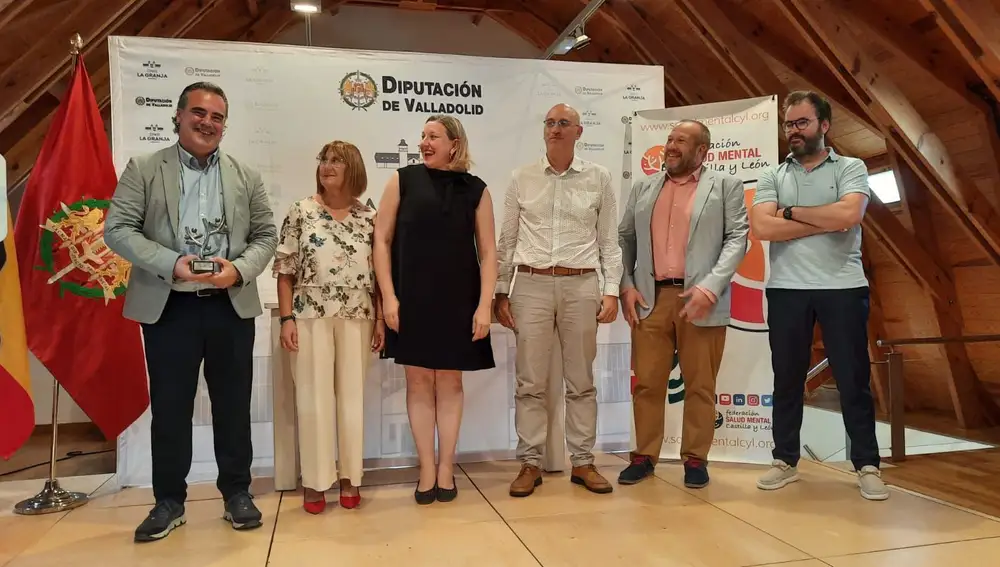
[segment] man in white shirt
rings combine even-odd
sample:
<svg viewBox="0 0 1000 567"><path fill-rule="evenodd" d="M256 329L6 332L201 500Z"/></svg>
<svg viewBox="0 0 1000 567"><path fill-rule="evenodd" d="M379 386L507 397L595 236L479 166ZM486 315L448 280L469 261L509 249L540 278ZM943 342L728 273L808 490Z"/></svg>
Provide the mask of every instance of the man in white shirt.
<svg viewBox="0 0 1000 567"><path fill-rule="evenodd" d="M541 453L546 440L548 419L546 402L551 356L556 336L560 342L566 394L566 440L571 453L571 481L597 493L611 493L612 485L596 471L592 450L596 439L597 405L593 374L598 323L611 323L617 318L617 301L623 266L618 240L616 199L608 169L575 156L574 148L583 131L578 112L566 104L558 104L547 113L544 123L545 157L516 169L506 195L498 251L500 264L495 305L496 320L514 331L517 338L515 420L518 437L517 455L523 466L510 488L511 496L529 496L541 482ZM519 272L516 285L511 287L514 269Z"/></svg>

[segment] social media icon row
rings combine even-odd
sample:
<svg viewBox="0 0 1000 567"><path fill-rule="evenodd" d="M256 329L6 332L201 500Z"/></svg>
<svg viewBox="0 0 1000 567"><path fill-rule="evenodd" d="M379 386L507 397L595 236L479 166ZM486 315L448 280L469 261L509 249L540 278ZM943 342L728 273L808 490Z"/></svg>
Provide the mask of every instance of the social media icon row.
<svg viewBox="0 0 1000 567"><path fill-rule="evenodd" d="M773 394L767 394L760 395L756 394L745 394L741 393L737 394L724 393L722 394L716 394L716 404L726 406L730 405L735 406L766 407L773 407Z"/></svg>

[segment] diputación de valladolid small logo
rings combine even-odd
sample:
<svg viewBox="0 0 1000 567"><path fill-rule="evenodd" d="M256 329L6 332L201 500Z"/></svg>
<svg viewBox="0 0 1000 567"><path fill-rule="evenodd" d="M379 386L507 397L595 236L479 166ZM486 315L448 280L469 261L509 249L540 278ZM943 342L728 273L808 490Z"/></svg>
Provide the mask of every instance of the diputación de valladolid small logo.
<svg viewBox="0 0 1000 567"><path fill-rule="evenodd" d="M343 101L354 110L366 110L376 102L379 94L377 84L371 76L358 70L356 70L344 76L341 81L339 87L339 93Z"/></svg>
<svg viewBox="0 0 1000 567"><path fill-rule="evenodd" d="M105 304L125 293L131 269L131 264L113 252L104 241L104 220L111 201L91 198L81 200L69 205L63 204L45 221L39 242L39 253L42 265L35 268L49 273L48 284L58 283L61 295L68 293L92 299L103 299Z"/></svg>

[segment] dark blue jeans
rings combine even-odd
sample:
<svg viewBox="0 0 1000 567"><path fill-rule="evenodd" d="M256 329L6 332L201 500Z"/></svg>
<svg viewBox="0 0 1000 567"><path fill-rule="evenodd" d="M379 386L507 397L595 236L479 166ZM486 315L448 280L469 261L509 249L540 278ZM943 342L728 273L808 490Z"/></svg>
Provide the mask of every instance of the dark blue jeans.
<svg viewBox="0 0 1000 567"><path fill-rule="evenodd" d="M867 325L869 310L869 291L867 287L848 289L803 290L793 289L767 289L769 338L774 376L774 397L772 430L775 447L773 457L794 466L800 458L800 432L803 416L805 378L809 367L814 325L818 320L825 349L839 391L844 425L851 442L851 460L857 470L867 465L878 467L880 460L875 432L874 406L870 388L870 365L867 347Z"/></svg>

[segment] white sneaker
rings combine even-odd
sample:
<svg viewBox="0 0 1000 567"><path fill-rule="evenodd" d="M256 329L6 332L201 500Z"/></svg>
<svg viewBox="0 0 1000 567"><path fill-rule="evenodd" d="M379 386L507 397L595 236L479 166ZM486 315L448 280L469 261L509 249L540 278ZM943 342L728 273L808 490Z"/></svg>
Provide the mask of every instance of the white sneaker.
<svg viewBox="0 0 1000 567"><path fill-rule="evenodd" d="M780 460L774 460L771 467L765 474L761 476L757 482L757 488L764 490L776 490L781 488L792 482L799 480L797 468L786 463Z"/></svg>
<svg viewBox="0 0 1000 567"><path fill-rule="evenodd" d="M862 495L865 499L879 501L889 499L889 491L881 478L881 473L879 469L870 465L862 467L858 474L858 482Z"/></svg>

